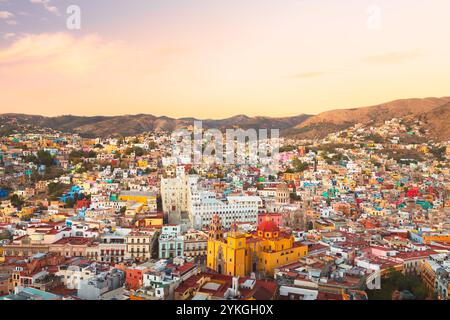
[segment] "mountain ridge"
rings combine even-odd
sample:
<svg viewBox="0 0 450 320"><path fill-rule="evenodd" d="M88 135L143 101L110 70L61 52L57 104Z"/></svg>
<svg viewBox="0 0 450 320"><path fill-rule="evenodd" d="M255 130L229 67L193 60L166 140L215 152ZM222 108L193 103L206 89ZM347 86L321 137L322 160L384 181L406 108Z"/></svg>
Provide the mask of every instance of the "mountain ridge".
<svg viewBox="0 0 450 320"><path fill-rule="evenodd" d="M415 116L418 117L450 102L450 97L443 97L439 98L433 97L423 98L400 99L375 105L357 108L339 109L331 110L323 112L306 120L295 127L291 129L291 135L296 135L305 138L322 138L334 131L340 131L359 123L366 124L370 123L379 124L387 120L394 118L399 118Z"/></svg>
<svg viewBox="0 0 450 320"><path fill-rule="evenodd" d="M151 114L143 114L112 116L86 116L66 115L51 117L14 113L0 114L0 119L6 122L13 120L22 123L49 128L65 132L77 133L86 137L125 136L140 134L147 131L165 130L170 131L193 126L193 121L202 121L203 129L216 128L222 130L229 128L256 129L280 129L282 136L294 137L302 139L320 139L331 133L349 128L357 123L368 124L379 124L392 118L415 117L424 121L429 124L430 137L441 140L450 139L450 129L447 124L450 120L450 97L430 97L426 98L420 98L400 99L375 105L356 108L336 109L323 112L316 115L300 114L296 116L278 117L257 116L253 117L241 114L226 118L201 120L194 117L174 118L166 116L155 116Z"/></svg>
<svg viewBox="0 0 450 320"><path fill-rule="evenodd" d="M120 135L121 136L134 135L149 131L165 130L169 131L192 126L194 121L202 121L203 128L217 128L222 130L229 128L238 128L247 129L251 128L260 129L278 129L283 130L289 128L298 124L310 117L312 115L302 114L297 116L287 117L252 117L239 115L228 118L220 119L210 119L204 120L193 118L182 118L178 119L165 116L156 116L149 114L144 114L113 116L81 116L67 115L52 117L14 113L8 113L6 114L0 114L0 119L7 121L14 120L19 122L32 124L36 126L49 128L65 132L77 133L87 137L101 136L99 137Z"/></svg>

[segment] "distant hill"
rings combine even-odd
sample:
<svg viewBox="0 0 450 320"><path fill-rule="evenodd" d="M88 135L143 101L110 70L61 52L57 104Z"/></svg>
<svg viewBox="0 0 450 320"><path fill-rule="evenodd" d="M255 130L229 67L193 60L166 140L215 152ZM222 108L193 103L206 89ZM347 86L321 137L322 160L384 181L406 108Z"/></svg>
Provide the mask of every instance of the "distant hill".
<svg viewBox="0 0 450 320"><path fill-rule="evenodd" d="M127 136L139 134L144 132L165 130L170 131L181 128L187 128L193 125L195 118L188 118L176 119L163 116L161 117L146 114L115 116L99 116L87 117L68 115L53 117L47 117L35 115L13 114L2 114L0 119L5 122L13 121L25 124L31 124L35 126L49 128L66 132L77 133L86 137ZM203 128L216 128L222 130L229 128L277 129L284 130L297 125L309 118L311 115L298 115L300 116L278 118L264 117L249 117L244 115L240 115L225 119L215 120L208 119L202 121Z"/></svg>
<svg viewBox="0 0 450 320"><path fill-rule="evenodd" d="M429 115L426 117L435 119L439 117L439 112L447 111L447 108L439 109L450 102L450 97L445 97L441 98L403 99L367 107L347 109L338 109L324 112L310 118L289 130L288 134L302 138L324 138L327 134L345 129L357 123L367 124L371 123L378 124L393 118L416 117ZM445 121L442 122L434 121L435 128L431 128L437 133L442 131ZM442 134L439 136L444 139L449 139L450 135ZM448 115L441 117L449 123L450 119Z"/></svg>
<svg viewBox="0 0 450 320"><path fill-rule="evenodd" d="M393 118L406 118L410 119L417 118L427 123L427 129L430 133L430 138L441 140L450 140L450 96L440 98L408 99L397 100L373 106L347 109L338 109L324 112L314 116L305 114L291 117L250 117L243 114L228 118L215 120L211 119L202 120L204 129L215 128L222 130L230 128L255 129L280 129L282 135L304 139L322 138L331 133L345 129L357 123L376 125ZM146 114L115 116L96 116L88 117L68 115L53 117L47 117L35 115L13 114L2 114L0 118L0 123L14 122L44 128L49 128L65 132L77 133L85 137L128 136L139 134L144 132L165 130L170 131L181 128L191 127L195 118L185 118L177 119L163 116L159 117L152 115Z"/></svg>
<svg viewBox="0 0 450 320"><path fill-rule="evenodd" d="M450 103L446 103L446 104L433 109L430 111L421 114L418 118L426 123L427 128L430 132L430 137L438 141L450 140Z"/></svg>

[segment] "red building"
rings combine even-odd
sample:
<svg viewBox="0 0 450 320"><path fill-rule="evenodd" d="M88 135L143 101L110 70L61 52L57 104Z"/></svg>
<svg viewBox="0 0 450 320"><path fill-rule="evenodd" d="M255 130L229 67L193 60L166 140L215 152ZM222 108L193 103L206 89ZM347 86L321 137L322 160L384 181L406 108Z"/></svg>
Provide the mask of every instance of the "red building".
<svg viewBox="0 0 450 320"><path fill-rule="evenodd" d="M270 221L274 222L277 227L280 227L282 223L282 214L280 213L261 213L263 214L258 214L258 225L262 224L262 222L269 221Z"/></svg>
<svg viewBox="0 0 450 320"><path fill-rule="evenodd" d="M81 199L83 200L78 200L76 203L76 208L78 209L89 208L90 205L90 201L86 199Z"/></svg>
<svg viewBox="0 0 450 320"><path fill-rule="evenodd" d="M132 290L136 290L142 287L143 283L143 275L148 269L142 266L138 266L134 267L128 267L125 271L125 284L126 288Z"/></svg>
<svg viewBox="0 0 450 320"><path fill-rule="evenodd" d="M417 197L419 194L419 189L417 188L412 188L408 190L406 194L407 197L412 198Z"/></svg>

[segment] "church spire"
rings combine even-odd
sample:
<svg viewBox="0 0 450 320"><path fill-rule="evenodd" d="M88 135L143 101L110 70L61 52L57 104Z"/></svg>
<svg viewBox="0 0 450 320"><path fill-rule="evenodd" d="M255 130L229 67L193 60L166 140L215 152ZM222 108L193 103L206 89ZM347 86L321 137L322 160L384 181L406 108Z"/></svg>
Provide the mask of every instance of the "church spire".
<svg viewBox="0 0 450 320"><path fill-rule="evenodd" d="M224 239L223 238L223 230L220 218L218 214L215 214L213 217L211 224L209 228L209 239L218 240Z"/></svg>

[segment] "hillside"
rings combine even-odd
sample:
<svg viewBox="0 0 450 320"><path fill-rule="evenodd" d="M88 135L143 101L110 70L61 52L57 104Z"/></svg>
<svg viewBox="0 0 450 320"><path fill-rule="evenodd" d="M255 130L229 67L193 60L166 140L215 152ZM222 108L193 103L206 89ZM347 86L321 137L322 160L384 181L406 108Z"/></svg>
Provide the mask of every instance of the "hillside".
<svg viewBox="0 0 450 320"><path fill-rule="evenodd" d="M35 115L11 114L4 114L0 116L1 123L16 122L24 124L32 124L37 127L49 128L66 132L78 133L83 136L88 137L125 136L140 134L144 132L165 130L170 131L181 128L192 126L195 118L188 118L176 119L163 116L159 117L144 114L103 117L105 116L85 117L68 115L55 117L46 117ZM250 128L261 129L267 128L268 129L275 128L283 130L296 126L310 117L310 115L301 115L293 117L274 118L268 117L251 117L241 115L233 117L217 120L203 120L203 128L217 128L221 130L229 128L239 128L246 129Z"/></svg>
<svg viewBox="0 0 450 320"><path fill-rule="evenodd" d="M437 108L442 106L450 102L450 97L445 97L441 98L407 99L398 100L373 106L348 109L340 109L327 111L311 117L293 128L289 132L290 135L295 135L302 138L321 138L326 136L327 134L347 128L357 123L361 123L365 124L372 123L377 124L393 118L397 118L417 116L431 112ZM435 127L436 132L442 131L439 125ZM436 111L436 115L440 111Z"/></svg>
<svg viewBox="0 0 450 320"><path fill-rule="evenodd" d="M357 123L376 125L393 118L421 119L426 123L430 138L438 140L450 140L450 128L448 124L450 120L450 96L441 98L403 99L367 107L344 109L338 109L324 112L314 116L303 114L292 117L251 117L244 115L239 115L232 117L218 120L210 119L203 120L203 129L216 128L222 130L230 128L255 129L280 129L282 135L304 139L322 138L330 133L346 129ZM88 117L68 115L53 117L47 117L35 115L13 114L2 114L0 118L2 124L19 123L22 127L31 126L31 128L49 128L60 131L77 133L85 137L128 136L150 131L170 131L181 128L186 128L192 126L195 118L186 118L176 119L163 116L159 117L152 115L146 114L115 116L98 116Z"/></svg>
<svg viewBox="0 0 450 320"><path fill-rule="evenodd" d="M426 126L430 133L430 137L438 141L450 140L450 103L447 103L428 112L424 113L419 116L419 119L425 122Z"/></svg>

